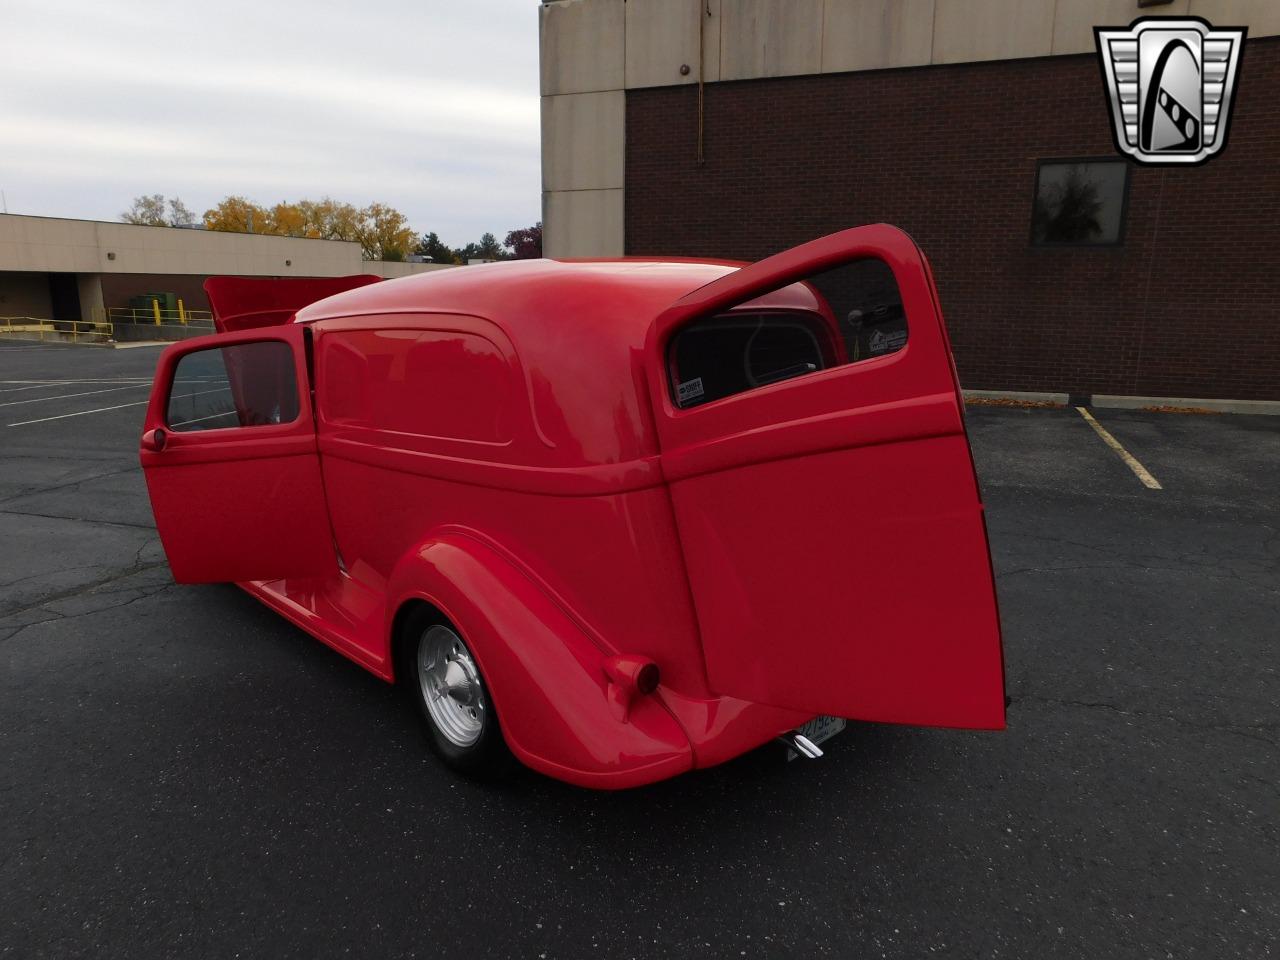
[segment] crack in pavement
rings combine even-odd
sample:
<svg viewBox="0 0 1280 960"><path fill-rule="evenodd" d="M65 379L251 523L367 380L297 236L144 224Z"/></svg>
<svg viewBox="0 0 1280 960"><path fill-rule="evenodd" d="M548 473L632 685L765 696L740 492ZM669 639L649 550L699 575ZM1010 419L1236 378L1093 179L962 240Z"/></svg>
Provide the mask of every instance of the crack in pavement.
<svg viewBox="0 0 1280 960"><path fill-rule="evenodd" d="M50 486L36 486L0 499L0 505L6 504L20 498L37 494L56 492L94 481L140 471L141 465L136 465L128 468L91 476Z"/></svg>
<svg viewBox="0 0 1280 960"><path fill-rule="evenodd" d="M39 610L49 604L89 594L100 587L151 570L167 566L167 561L162 560L153 563L137 564L123 571L81 586L47 596L32 604L0 612L0 618L8 619L33 610ZM6 640L14 635L10 634L0 640ZM34 624L24 624L20 629Z"/></svg>
<svg viewBox="0 0 1280 960"><path fill-rule="evenodd" d="M0 509L0 515L44 518L42 519L61 520L92 524L98 524L152 531L156 530L154 524L141 524L124 521L117 521L75 516L66 516L9 509Z"/></svg>
<svg viewBox="0 0 1280 960"><path fill-rule="evenodd" d="M22 624L0 638L0 644L11 640L29 628L53 622L69 621L109 611L122 609L142 600L149 599L179 585L173 582L156 585L151 590L142 587L116 591L107 591L96 596L109 596L132 593L136 590L139 594L121 602L112 603L75 613L59 613L41 606L36 608L53 614L52 616ZM46 601L50 603L59 601Z"/></svg>

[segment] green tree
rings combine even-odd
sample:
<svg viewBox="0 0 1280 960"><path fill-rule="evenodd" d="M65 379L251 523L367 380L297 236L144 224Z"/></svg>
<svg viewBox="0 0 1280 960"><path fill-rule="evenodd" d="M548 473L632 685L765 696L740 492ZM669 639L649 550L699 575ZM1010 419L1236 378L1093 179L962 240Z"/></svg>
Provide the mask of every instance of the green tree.
<svg viewBox="0 0 1280 960"><path fill-rule="evenodd" d="M504 259L506 255L493 233L485 232L479 242L472 242L454 251L460 263L465 263L473 259L495 260Z"/></svg>
<svg viewBox="0 0 1280 960"><path fill-rule="evenodd" d="M423 234L414 251L418 255L426 257L435 263L454 264L458 263L458 259L454 250L442 242L435 232Z"/></svg>
<svg viewBox="0 0 1280 960"><path fill-rule="evenodd" d="M493 233L487 232L482 235L479 247L480 253L483 258L490 259L502 259L504 256L504 251Z"/></svg>

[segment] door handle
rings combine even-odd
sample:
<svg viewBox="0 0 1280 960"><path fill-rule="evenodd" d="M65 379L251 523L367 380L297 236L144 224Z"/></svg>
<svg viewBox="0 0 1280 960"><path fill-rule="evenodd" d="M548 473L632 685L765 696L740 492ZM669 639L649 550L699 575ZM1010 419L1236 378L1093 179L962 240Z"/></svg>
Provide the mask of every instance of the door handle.
<svg viewBox="0 0 1280 960"><path fill-rule="evenodd" d="M141 445L145 449L157 452L161 451L165 448L167 440L167 435L165 430L161 428L155 428L145 432L141 439Z"/></svg>

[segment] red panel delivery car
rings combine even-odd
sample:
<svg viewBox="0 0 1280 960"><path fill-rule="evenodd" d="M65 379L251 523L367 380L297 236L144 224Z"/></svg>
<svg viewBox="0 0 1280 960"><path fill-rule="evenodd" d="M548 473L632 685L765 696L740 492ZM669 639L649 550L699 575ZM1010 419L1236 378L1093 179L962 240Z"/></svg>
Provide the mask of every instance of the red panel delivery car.
<svg viewBox="0 0 1280 960"><path fill-rule="evenodd" d="M779 738L804 755L849 720L998 730L1005 720L1001 640L985 526L948 342L928 264L912 240L895 228L881 224L839 232L750 265L663 260L519 261L446 270L349 289L292 311L291 293L275 295L257 312L236 286L237 315L264 318L169 347L160 358L140 452L159 533L177 582L233 581L293 622L385 680L402 683L419 702L435 752L457 769L488 773L512 755L540 772L591 788L630 787L721 762Z"/></svg>

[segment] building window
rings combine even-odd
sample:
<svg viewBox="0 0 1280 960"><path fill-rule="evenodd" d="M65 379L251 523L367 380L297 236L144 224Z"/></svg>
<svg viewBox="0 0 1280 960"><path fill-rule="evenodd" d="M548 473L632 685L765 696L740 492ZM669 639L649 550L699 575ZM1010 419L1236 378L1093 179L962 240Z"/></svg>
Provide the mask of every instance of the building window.
<svg viewBox="0 0 1280 960"><path fill-rule="evenodd" d="M1032 244L1037 245L1117 245L1122 242L1127 201L1129 166L1124 160L1043 160L1038 164L1032 222Z"/></svg>

